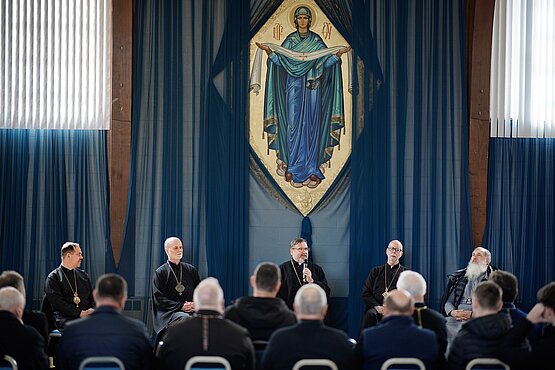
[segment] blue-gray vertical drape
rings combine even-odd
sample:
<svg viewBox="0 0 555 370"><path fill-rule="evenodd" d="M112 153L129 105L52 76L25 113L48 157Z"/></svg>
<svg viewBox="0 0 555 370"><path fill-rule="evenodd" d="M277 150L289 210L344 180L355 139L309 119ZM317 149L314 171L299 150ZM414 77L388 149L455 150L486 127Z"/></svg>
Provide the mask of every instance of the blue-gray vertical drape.
<svg viewBox="0 0 555 370"><path fill-rule="evenodd" d="M538 289L547 283L555 280L555 252L553 246L555 242L555 195L553 190L555 186L555 139L529 139L491 138L489 145L487 213L483 244L492 251L492 262L498 267L514 273L519 280L519 306L524 309L530 309L537 301L536 294Z"/></svg>
<svg viewBox="0 0 555 370"><path fill-rule="evenodd" d="M186 252L184 259L198 266L202 276L210 275L219 278L227 300L247 293L248 270L248 133L246 116L247 108L248 49L252 19L253 27L263 22L266 12L276 6L258 7L257 1L252 10L246 1L160 1L142 0L136 2L135 16L132 157L129 202L121 262L117 269L129 280L131 293L140 297L150 296L152 273L165 259L162 244L168 236L177 236L182 239ZM150 319L150 311L144 310L146 322Z"/></svg>
<svg viewBox="0 0 555 370"><path fill-rule="evenodd" d="M467 129L464 39L464 1L427 0L423 1L399 1L369 0L353 3L353 33L368 41L372 35L384 81L375 84L376 72L365 70L361 78L360 92L365 99L357 99L358 109L364 112L364 128L359 136L354 138L352 161L350 281L349 300L349 331L352 336L357 333L362 315L361 291L363 282L372 267L386 262L385 249L391 239L401 239L405 252L401 263L419 272L428 280L429 303L434 307L441 296L446 274L466 263L471 249L469 219L467 167ZM355 43L367 69L373 65L371 42L366 45L360 41Z"/></svg>
<svg viewBox="0 0 555 370"><path fill-rule="evenodd" d="M32 130L0 130L0 270L14 269L25 277L28 305L42 297L45 278L49 272L60 264L60 248L65 241L74 241L80 243L85 258L82 266L94 279L105 272L115 270L110 241L107 168L106 151L106 131Z"/></svg>

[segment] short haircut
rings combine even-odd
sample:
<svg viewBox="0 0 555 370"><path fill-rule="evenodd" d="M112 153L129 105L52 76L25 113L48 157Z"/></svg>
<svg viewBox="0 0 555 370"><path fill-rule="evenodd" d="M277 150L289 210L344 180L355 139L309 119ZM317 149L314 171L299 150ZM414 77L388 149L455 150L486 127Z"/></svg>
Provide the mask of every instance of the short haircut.
<svg viewBox="0 0 555 370"><path fill-rule="evenodd" d="M555 281L549 283L544 286L538 291L537 296L538 300L545 306L551 308L554 312L555 310Z"/></svg>
<svg viewBox="0 0 555 370"><path fill-rule="evenodd" d="M488 280L493 282L497 284L502 290L502 302L508 302L513 303L518 295L518 281L515 275L507 271L499 270L495 270L490 276Z"/></svg>
<svg viewBox="0 0 555 370"><path fill-rule="evenodd" d="M109 298L119 302L122 298L127 296L127 284L124 278L119 275L113 273L109 273L101 276L97 279L95 289L97 298Z"/></svg>
<svg viewBox="0 0 555 370"><path fill-rule="evenodd" d="M62 259L67 255L74 252L77 246L78 248L79 246L79 244L74 242L67 242L63 244L61 248L61 257Z"/></svg>
<svg viewBox="0 0 555 370"><path fill-rule="evenodd" d="M397 289L401 289L407 292L412 296L424 296L426 293L427 285L425 280L422 275L417 272L409 270L404 270L399 276L398 281L396 285Z"/></svg>
<svg viewBox="0 0 555 370"><path fill-rule="evenodd" d="M477 285L473 293L474 297L478 302L481 308L488 310L495 310L499 309L502 302L502 291L500 287L495 283L490 281L486 281Z"/></svg>
<svg viewBox="0 0 555 370"><path fill-rule="evenodd" d="M275 287L281 280L281 273L279 267L275 264L271 262L263 262L258 264L254 272L256 288L263 291L270 292L274 291Z"/></svg>
<svg viewBox="0 0 555 370"><path fill-rule="evenodd" d="M296 245L305 242L303 243L307 243L307 241L305 239L301 238L294 238L290 243L290 248L294 248Z"/></svg>
<svg viewBox="0 0 555 370"><path fill-rule="evenodd" d="M398 298L395 298L396 294L389 294L385 296L383 305L388 308L389 311L396 312L402 315L406 316L410 316L413 311L414 301L409 292L397 288L397 291L401 292L405 295L407 299L404 303L398 301Z"/></svg>
<svg viewBox="0 0 555 370"><path fill-rule="evenodd" d="M175 237L171 236L173 237L169 237L165 240L164 245L164 249L166 249L168 248L170 243L174 241L176 241L176 240L181 242L181 240L179 238Z"/></svg>
<svg viewBox="0 0 555 370"><path fill-rule="evenodd" d="M6 270L8 271L3 271L0 275L0 288L11 286L22 292L25 290L24 279L21 274L15 271L11 270Z"/></svg>
<svg viewBox="0 0 555 370"><path fill-rule="evenodd" d="M23 310L25 307L25 298L16 288L9 286L11 287L4 287L0 289L0 311L8 311L13 313L19 308Z"/></svg>
<svg viewBox="0 0 555 370"><path fill-rule="evenodd" d="M297 292L294 300L294 304L296 305L297 309L300 314L309 315L320 314L323 308L327 303L327 299L325 291L321 287L316 284L308 284L301 287Z"/></svg>
<svg viewBox="0 0 555 370"><path fill-rule="evenodd" d="M201 281L195 289L193 295L193 299L195 303L195 307L201 308L205 306L215 306L219 305L224 298L223 291L217 279L212 277L208 277Z"/></svg>

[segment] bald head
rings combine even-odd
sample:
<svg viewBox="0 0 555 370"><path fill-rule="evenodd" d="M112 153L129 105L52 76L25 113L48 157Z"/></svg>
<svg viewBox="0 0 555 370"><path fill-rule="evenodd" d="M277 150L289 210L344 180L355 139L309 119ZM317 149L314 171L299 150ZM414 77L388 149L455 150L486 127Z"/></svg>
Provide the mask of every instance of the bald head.
<svg viewBox="0 0 555 370"><path fill-rule="evenodd" d="M412 298L409 293L405 291L400 289L396 289L388 293L384 300L384 317L393 316L411 316L414 310L413 306L414 302Z"/></svg>
<svg viewBox="0 0 555 370"><path fill-rule="evenodd" d="M324 290L319 286L315 284L308 284L301 287L297 292L294 302L294 310L298 320L306 319L307 320L323 320L327 312L327 298Z"/></svg>
<svg viewBox="0 0 555 370"><path fill-rule="evenodd" d="M0 311L7 311L11 313L21 320L23 313L25 305L25 298L16 288L12 287L5 287L0 289Z"/></svg>
<svg viewBox="0 0 555 370"><path fill-rule="evenodd" d="M222 313L224 312L224 298L223 291L217 279L212 277L210 277L201 281L194 291L193 296L195 311L204 310L213 310Z"/></svg>

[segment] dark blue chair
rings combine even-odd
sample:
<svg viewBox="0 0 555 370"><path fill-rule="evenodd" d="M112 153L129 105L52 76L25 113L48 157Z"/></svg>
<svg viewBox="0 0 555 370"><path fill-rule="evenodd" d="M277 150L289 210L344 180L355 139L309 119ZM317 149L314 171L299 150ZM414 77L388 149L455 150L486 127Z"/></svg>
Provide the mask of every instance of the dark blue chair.
<svg viewBox="0 0 555 370"><path fill-rule="evenodd" d="M231 366L227 359L220 356L194 356L187 361L185 366L185 370L232 370ZM213 366L205 367L209 364Z"/></svg>
<svg viewBox="0 0 555 370"><path fill-rule="evenodd" d="M0 370L18 370L17 361L16 363L15 359L8 355L4 355L2 359L0 359Z"/></svg>
<svg viewBox="0 0 555 370"><path fill-rule="evenodd" d="M91 369L98 370L125 370L125 367L121 360L115 357L111 356L96 356L94 357L89 357L83 360L79 366L79 370L87 370Z"/></svg>
<svg viewBox="0 0 555 370"><path fill-rule="evenodd" d="M510 370L509 366L498 359L494 358L477 358L470 361L466 366L466 370Z"/></svg>
<svg viewBox="0 0 555 370"><path fill-rule="evenodd" d="M407 358L398 357L394 358L391 358L385 361L381 366L381 370L392 370L409 369L426 370L426 366L420 359L416 358Z"/></svg>

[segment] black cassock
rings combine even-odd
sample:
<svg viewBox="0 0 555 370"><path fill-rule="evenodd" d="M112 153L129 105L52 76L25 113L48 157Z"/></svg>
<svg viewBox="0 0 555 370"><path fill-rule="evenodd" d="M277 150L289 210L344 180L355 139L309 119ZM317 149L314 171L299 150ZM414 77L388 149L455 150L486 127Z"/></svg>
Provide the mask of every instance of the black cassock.
<svg viewBox="0 0 555 370"><path fill-rule="evenodd" d="M166 327L174 313L181 311L184 302L193 300L193 294L194 290L200 281L199 275L195 267L184 262L177 265L170 262L167 262L158 268L154 273L152 289L153 305L153 325L157 334ZM181 284L184 288L180 295L176 288L181 277Z"/></svg>
<svg viewBox="0 0 555 370"><path fill-rule="evenodd" d="M44 290L47 298L53 310L56 327L61 330L66 322L80 317L81 312L95 306L92 291L93 291L90 279L86 272L77 268L70 270L60 265L49 274L46 280ZM78 303L75 303L75 293L77 293Z"/></svg>
<svg viewBox="0 0 555 370"><path fill-rule="evenodd" d="M289 308L293 308L294 299L297 292L303 284L302 276L303 266L292 259L286 262L285 262L280 265L282 285L277 295L285 301ZM311 271L314 282L316 284L323 288L328 298L331 290L326 279L323 269L318 265L310 261L307 261L307 268Z"/></svg>

